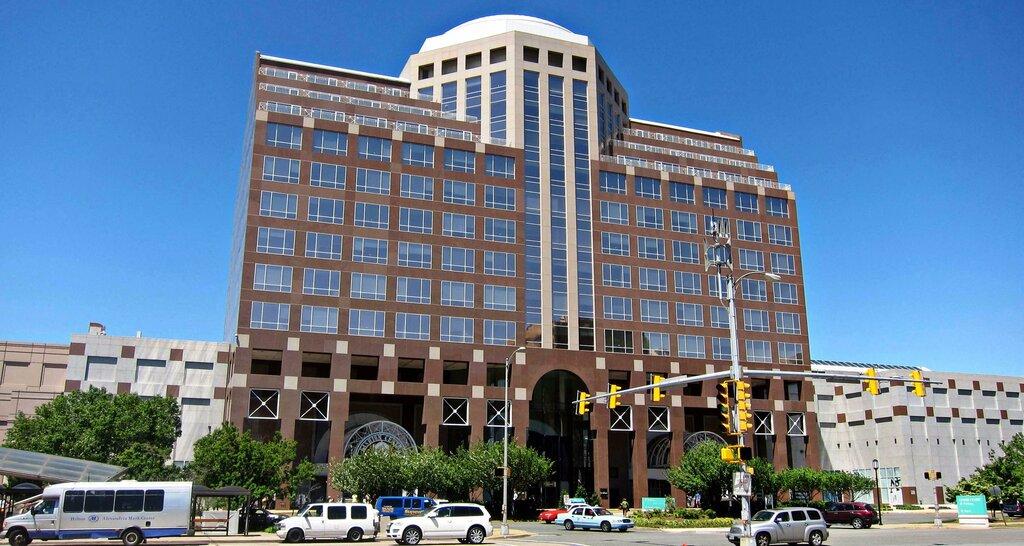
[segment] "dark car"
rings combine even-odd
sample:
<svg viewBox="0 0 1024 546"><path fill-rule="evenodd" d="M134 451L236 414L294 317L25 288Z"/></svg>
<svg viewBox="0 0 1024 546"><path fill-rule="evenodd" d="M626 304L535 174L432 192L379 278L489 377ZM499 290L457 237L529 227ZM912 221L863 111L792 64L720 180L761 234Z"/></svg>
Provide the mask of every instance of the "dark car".
<svg viewBox="0 0 1024 546"><path fill-rule="evenodd" d="M284 516L275 514L263 508L253 507L249 509L248 518L248 531L262 531L272 526L279 521L283 520ZM245 509L239 509L239 529L245 527Z"/></svg>
<svg viewBox="0 0 1024 546"><path fill-rule="evenodd" d="M1018 499L1019 500L1004 501L1002 505L1002 510L1007 516L1024 517L1024 502Z"/></svg>
<svg viewBox="0 0 1024 546"><path fill-rule="evenodd" d="M857 529L868 528L872 525L879 522L879 517L875 509L871 504L859 502L852 502L848 503L831 503L826 506L825 515L825 520L829 525L838 524L848 524Z"/></svg>

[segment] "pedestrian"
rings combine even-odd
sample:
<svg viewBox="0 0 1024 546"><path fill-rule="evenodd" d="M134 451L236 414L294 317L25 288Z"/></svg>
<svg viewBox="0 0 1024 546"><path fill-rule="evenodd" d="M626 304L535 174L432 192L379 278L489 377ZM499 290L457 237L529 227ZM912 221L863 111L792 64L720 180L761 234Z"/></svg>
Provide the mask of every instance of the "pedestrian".
<svg viewBox="0 0 1024 546"><path fill-rule="evenodd" d="M701 507L701 493L699 492L695 494L694 499L694 505L697 509Z"/></svg>
<svg viewBox="0 0 1024 546"><path fill-rule="evenodd" d="M629 503L624 497L620 503L620 507L622 511L622 515L625 517L627 514L629 507Z"/></svg>

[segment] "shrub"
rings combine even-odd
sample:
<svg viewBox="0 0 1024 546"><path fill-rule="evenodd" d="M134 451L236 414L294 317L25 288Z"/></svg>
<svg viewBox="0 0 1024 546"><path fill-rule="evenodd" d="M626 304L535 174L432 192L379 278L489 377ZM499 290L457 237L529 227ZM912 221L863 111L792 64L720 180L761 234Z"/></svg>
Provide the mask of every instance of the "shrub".
<svg viewBox="0 0 1024 546"><path fill-rule="evenodd" d="M668 528L705 528L728 527L732 525L734 519L725 517L715 518L685 519L665 516L649 517L644 513L633 517L635 524L639 527Z"/></svg>

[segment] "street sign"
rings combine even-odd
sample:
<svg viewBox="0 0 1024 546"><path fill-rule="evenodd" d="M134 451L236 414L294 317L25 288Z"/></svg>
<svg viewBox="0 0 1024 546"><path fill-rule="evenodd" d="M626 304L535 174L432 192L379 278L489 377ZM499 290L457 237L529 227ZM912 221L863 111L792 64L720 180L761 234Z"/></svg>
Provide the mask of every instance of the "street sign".
<svg viewBox="0 0 1024 546"><path fill-rule="evenodd" d="M989 527L986 499L984 495L958 495L956 499L959 523L963 526L968 526Z"/></svg>
<svg viewBox="0 0 1024 546"><path fill-rule="evenodd" d="M663 497L642 497L641 502L641 510L666 510L667 506L667 498Z"/></svg>
<svg viewBox="0 0 1024 546"><path fill-rule="evenodd" d="M743 497L747 497L751 496L752 484L751 476L744 472L734 472L733 477L733 492L734 496Z"/></svg>

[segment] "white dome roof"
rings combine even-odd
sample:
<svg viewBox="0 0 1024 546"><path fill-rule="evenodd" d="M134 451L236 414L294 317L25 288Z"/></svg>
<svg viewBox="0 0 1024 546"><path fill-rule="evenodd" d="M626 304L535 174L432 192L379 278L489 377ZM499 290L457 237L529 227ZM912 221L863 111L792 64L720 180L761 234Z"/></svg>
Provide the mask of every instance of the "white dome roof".
<svg viewBox="0 0 1024 546"><path fill-rule="evenodd" d="M459 25L449 30L443 34L426 39L421 47L420 52L433 50L513 31L517 31L585 45L590 45L589 37L582 35L576 34L563 27L552 22L539 18L521 15L496 15L475 19Z"/></svg>

